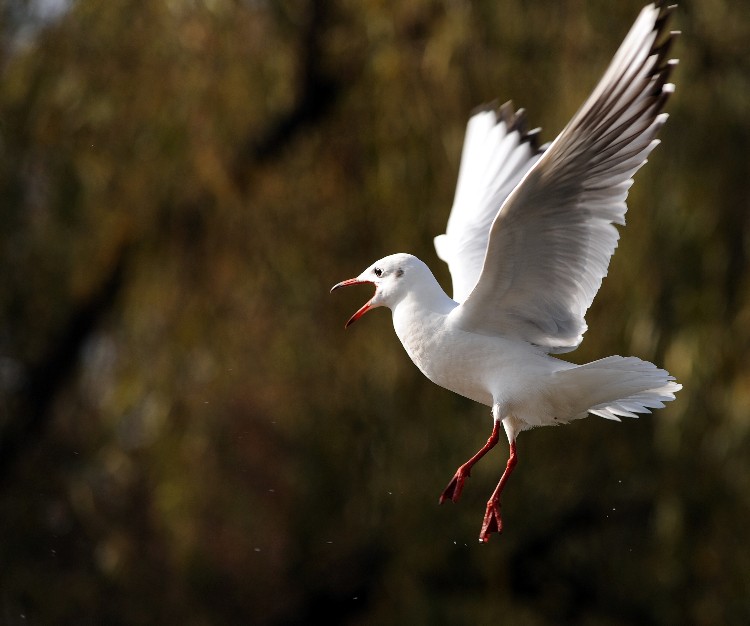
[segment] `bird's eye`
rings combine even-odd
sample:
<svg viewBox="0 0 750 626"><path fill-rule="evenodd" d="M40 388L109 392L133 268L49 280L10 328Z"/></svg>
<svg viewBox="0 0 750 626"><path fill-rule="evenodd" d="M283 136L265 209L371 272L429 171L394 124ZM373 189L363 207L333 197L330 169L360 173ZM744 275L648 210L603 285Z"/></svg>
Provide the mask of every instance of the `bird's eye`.
<svg viewBox="0 0 750 626"><path fill-rule="evenodd" d="M377 267L373 269L374 274L378 277L381 277L383 273L383 269Z"/></svg>

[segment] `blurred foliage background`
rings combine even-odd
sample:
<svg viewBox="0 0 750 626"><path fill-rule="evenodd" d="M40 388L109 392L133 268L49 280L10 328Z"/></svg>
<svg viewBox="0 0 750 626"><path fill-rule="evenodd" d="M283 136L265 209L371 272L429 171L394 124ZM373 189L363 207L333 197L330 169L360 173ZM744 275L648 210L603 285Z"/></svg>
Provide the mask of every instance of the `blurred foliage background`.
<svg viewBox="0 0 750 626"><path fill-rule="evenodd" d="M636 178L621 244L587 320L591 329L571 360L581 362L616 353L652 360L673 372L686 387L666 410L621 425L596 418L521 435L518 468L504 497L505 532L483 547L476 540L485 503L507 458L502 446L477 467L459 505L437 506L437 498L456 468L485 441L491 426L488 410L430 384L407 359L384 311L373 313L344 334L343 322L370 295L366 289L328 295L328 288L385 254L407 250L426 260L447 288L448 274L431 247L448 218L467 115L479 103L513 98L550 141L587 96L641 8L640 1L298 0L2 0L0 14L0 623L7 624L397 624L750 624L750 280L747 273L750 236L750 4L739 0L682 2L672 26L679 29L677 87L659 149Z"/></svg>

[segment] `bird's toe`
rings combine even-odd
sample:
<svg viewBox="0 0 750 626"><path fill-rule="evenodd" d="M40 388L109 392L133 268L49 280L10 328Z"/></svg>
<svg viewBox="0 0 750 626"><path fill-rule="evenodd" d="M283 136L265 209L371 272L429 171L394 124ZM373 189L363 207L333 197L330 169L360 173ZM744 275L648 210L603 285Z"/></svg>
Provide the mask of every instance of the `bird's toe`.
<svg viewBox="0 0 750 626"><path fill-rule="evenodd" d="M480 532L479 541L483 543L488 542L491 534L496 533L502 533L502 528L503 528L499 502L491 500L487 503L487 507Z"/></svg>

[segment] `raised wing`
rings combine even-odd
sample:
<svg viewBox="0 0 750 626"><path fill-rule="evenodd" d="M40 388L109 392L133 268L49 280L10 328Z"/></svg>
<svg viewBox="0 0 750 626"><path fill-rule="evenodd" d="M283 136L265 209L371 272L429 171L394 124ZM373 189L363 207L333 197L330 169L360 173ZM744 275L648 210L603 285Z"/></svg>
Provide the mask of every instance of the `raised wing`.
<svg viewBox="0 0 750 626"><path fill-rule="evenodd" d="M666 59L674 34L665 29L672 7L648 6L642 11L592 95L508 197L491 226L486 253L478 283L463 304L452 313L458 326L474 332L514 337L543 347L549 352L568 352L579 345L586 327L584 316L600 286L620 235L613 224L624 224L627 194L635 172L645 163L648 155L658 142L654 137L668 116L659 113L675 87L666 81L676 61Z"/></svg>
<svg viewBox="0 0 750 626"><path fill-rule="evenodd" d="M453 207L448 221L446 233L435 238L435 247L439 257L449 265L453 286L453 299L461 303L473 289L480 275L486 252L490 226L505 199L539 157L541 153L537 143L538 129L526 133L526 118L523 109L515 113L509 101L497 109L495 104L477 109L470 119L467 126Z"/></svg>

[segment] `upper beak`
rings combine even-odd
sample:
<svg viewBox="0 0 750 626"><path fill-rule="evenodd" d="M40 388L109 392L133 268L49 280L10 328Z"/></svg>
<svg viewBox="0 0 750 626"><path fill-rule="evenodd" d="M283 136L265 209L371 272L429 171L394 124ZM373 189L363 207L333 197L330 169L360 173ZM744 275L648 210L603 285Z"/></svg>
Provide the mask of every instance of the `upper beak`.
<svg viewBox="0 0 750 626"><path fill-rule="evenodd" d="M338 283L332 287L330 291L331 293L336 290L342 287L361 284L365 284L370 281L361 280L357 278L352 278Z"/></svg>
<svg viewBox="0 0 750 626"><path fill-rule="evenodd" d="M369 310L373 308L371 304L371 299L358 310L350 318L345 325L346 329ZM363 284L371 283L371 281L363 280L356 278L352 278L338 283L331 288L330 293L342 287Z"/></svg>

